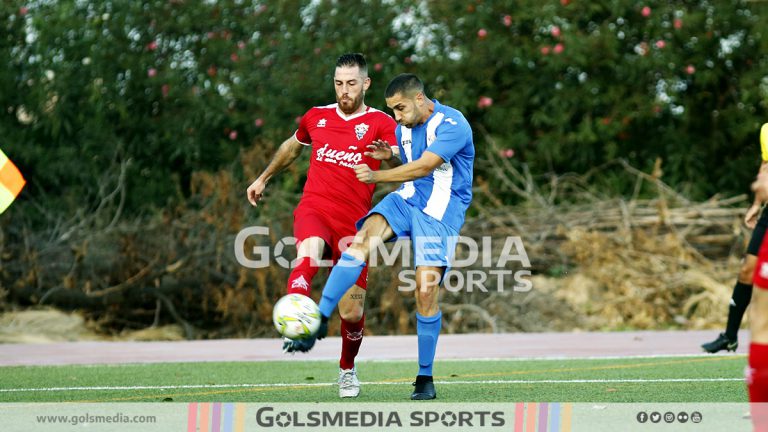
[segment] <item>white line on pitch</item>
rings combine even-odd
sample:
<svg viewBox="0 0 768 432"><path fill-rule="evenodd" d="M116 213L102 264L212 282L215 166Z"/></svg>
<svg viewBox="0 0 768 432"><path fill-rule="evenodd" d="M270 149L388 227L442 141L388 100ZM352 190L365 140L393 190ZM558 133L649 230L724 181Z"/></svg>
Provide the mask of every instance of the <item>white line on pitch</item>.
<svg viewBox="0 0 768 432"><path fill-rule="evenodd" d="M714 354L702 353L682 353L680 354L660 354L599 356L549 356L527 357L514 357L494 358L490 357L478 358L441 358L439 362L510 362L543 361L590 360L616 360L649 359L688 358L723 358L730 357L736 359L746 359L746 353L718 353ZM72 366L90 368L104 367L109 368L132 367L151 367L168 362L160 361L153 363L85 364L63 365L30 365L21 367L65 367ZM416 358L385 359L360 356L356 360L363 363L402 363L415 361ZM320 363L337 361L335 357L331 359L319 359L315 358L301 360L307 362L316 362ZM279 358L270 360L249 360L246 362L272 362L281 361ZM247 361L241 360L228 361L228 363L241 363ZM194 362L175 362L186 364ZM208 361L201 361L200 363L208 363ZM294 360L288 356L290 360Z"/></svg>
<svg viewBox="0 0 768 432"><path fill-rule="evenodd" d="M480 362L509 362L532 361L552 361L575 360L615 360L638 359L655 359L678 358L710 358L729 357L746 359L746 353L719 353L715 354L703 353L689 353L687 354L656 354L616 356L548 356L532 357L482 358L442 358L438 360L441 362L459 362L463 361ZM357 359L366 362L402 362L411 361L411 359L381 359L367 358L362 356Z"/></svg>
<svg viewBox="0 0 768 432"><path fill-rule="evenodd" d="M144 390L208 389L235 388L301 387L322 387L335 385L337 383L262 383L258 384L228 384L194 385L142 386L105 386L81 387L22 388L0 389L0 393L25 392L52 392L75 391L119 391ZM466 381L435 381L440 385L505 384L573 384L634 383L693 383L716 382L742 382L745 378L684 378L676 379L585 379L563 380L488 380ZM365 385L406 385L408 382L361 382Z"/></svg>

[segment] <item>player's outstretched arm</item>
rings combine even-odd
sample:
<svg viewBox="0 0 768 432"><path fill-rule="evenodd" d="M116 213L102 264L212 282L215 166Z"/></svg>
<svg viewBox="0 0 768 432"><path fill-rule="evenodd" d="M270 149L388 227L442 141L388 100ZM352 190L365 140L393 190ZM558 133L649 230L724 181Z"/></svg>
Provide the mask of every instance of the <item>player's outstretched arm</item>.
<svg viewBox="0 0 768 432"><path fill-rule="evenodd" d="M367 165L357 165L354 167L358 180L364 183L384 183L393 182L397 183L411 181L428 175L445 162L436 154L426 150L420 158L412 162L391 169L375 171L371 170Z"/></svg>
<svg viewBox="0 0 768 432"><path fill-rule="evenodd" d="M282 143L278 149L275 155L265 170L261 174L247 189L247 198L251 205L256 206L258 201L262 198L263 192L269 180L275 175L287 167L299 156L304 145L298 141L294 135Z"/></svg>

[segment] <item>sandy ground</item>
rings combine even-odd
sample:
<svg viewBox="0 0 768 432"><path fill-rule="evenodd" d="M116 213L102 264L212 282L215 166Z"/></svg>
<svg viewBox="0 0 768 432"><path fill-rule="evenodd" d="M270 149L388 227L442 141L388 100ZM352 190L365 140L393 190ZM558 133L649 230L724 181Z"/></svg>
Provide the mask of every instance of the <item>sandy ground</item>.
<svg viewBox="0 0 768 432"><path fill-rule="evenodd" d="M214 361L331 360L338 359L342 340L337 337L318 342L312 352L305 354L288 355L282 353L280 339L241 339L171 342L73 342L42 344L0 344L0 366L23 365L55 365ZM700 344L714 339L718 332L713 330L703 331L655 331L588 333L461 334L440 336L437 352L437 359L484 359L637 356L701 354ZM416 335L402 336L369 336L364 339L358 360L416 360L417 344ZM743 330L739 335L741 343L737 353L745 354L748 350L749 333Z"/></svg>

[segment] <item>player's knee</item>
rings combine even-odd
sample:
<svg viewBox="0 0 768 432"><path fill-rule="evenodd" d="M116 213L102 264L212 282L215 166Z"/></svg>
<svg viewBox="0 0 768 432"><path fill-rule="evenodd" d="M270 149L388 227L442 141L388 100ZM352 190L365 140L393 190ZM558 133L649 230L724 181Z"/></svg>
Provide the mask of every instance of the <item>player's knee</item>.
<svg viewBox="0 0 768 432"><path fill-rule="evenodd" d="M365 255L367 247L366 248L367 240L366 235L361 232L357 233L347 249L346 248L346 252L351 254L359 258L357 255L361 254Z"/></svg>
<svg viewBox="0 0 768 432"><path fill-rule="evenodd" d="M417 312L421 315L426 317L433 316L439 312L439 308L437 300L435 297L424 297L420 299L417 296Z"/></svg>
<svg viewBox="0 0 768 432"><path fill-rule="evenodd" d="M742 265L739 272L738 278L739 282L747 284L751 284L754 275L755 267L755 260L746 259Z"/></svg>
<svg viewBox="0 0 768 432"><path fill-rule="evenodd" d="M363 309L364 308L360 307L347 308L349 309L340 310L339 313L342 319L348 322L353 323L357 323L362 319L363 315Z"/></svg>
<svg viewBox="0 0 768 432"><path fill-rule="evenodd" d="M364 226L357 233L348 248L346 252L362 260L367 260L371 249L376 239L373 237L370 229Z"/></svg>
<svg viewBox="0 0 768 432"><path fill-rule="evenodd" d="M312 260L318 261L322 259L323 253L325 246L325 242L322 238L318 237L310 237L300 242L297 246L297 258L304 258L308 257L314 259Z"/></svg>
<svg viewBox="0 0 768 432"><path fill-rule="evenodd" d="M435 303L438 293L437 287L433 286L427 286L423 285L416 288L416 300L418 305L427 305Z"/></svg>
<svg viewBox="0 0 768 432"><path fill-rule="evenodd" d="M359 322L362 318L364 311L363 305L358 302L345 302L339 304L339 314L342 319L348 322L353 323Z"/></svg>

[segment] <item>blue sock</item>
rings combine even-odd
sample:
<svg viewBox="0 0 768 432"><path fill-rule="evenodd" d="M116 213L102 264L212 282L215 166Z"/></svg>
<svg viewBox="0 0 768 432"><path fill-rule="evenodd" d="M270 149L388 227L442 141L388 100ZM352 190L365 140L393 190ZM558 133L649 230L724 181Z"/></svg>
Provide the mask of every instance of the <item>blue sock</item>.
<svg viewBox="0 0 768 432"><path fill-rule="evenodd" d="M416 315L417 321L418 349L419 375L433 376L432 369L438 337L441 329L441 320L442 314L439 310L436 315L425 317L417 313Z"/></svg>
<svg viewBox="0 0 768 432"><path fill-rule="evenodd" d="M322 293L322 297L319 306L321 314L326 317L330 317L332 313L345 293L355 284L365 266L365 262L358 259L344 252L341 256L337 263L333 268L328 278Z"/></svg>

